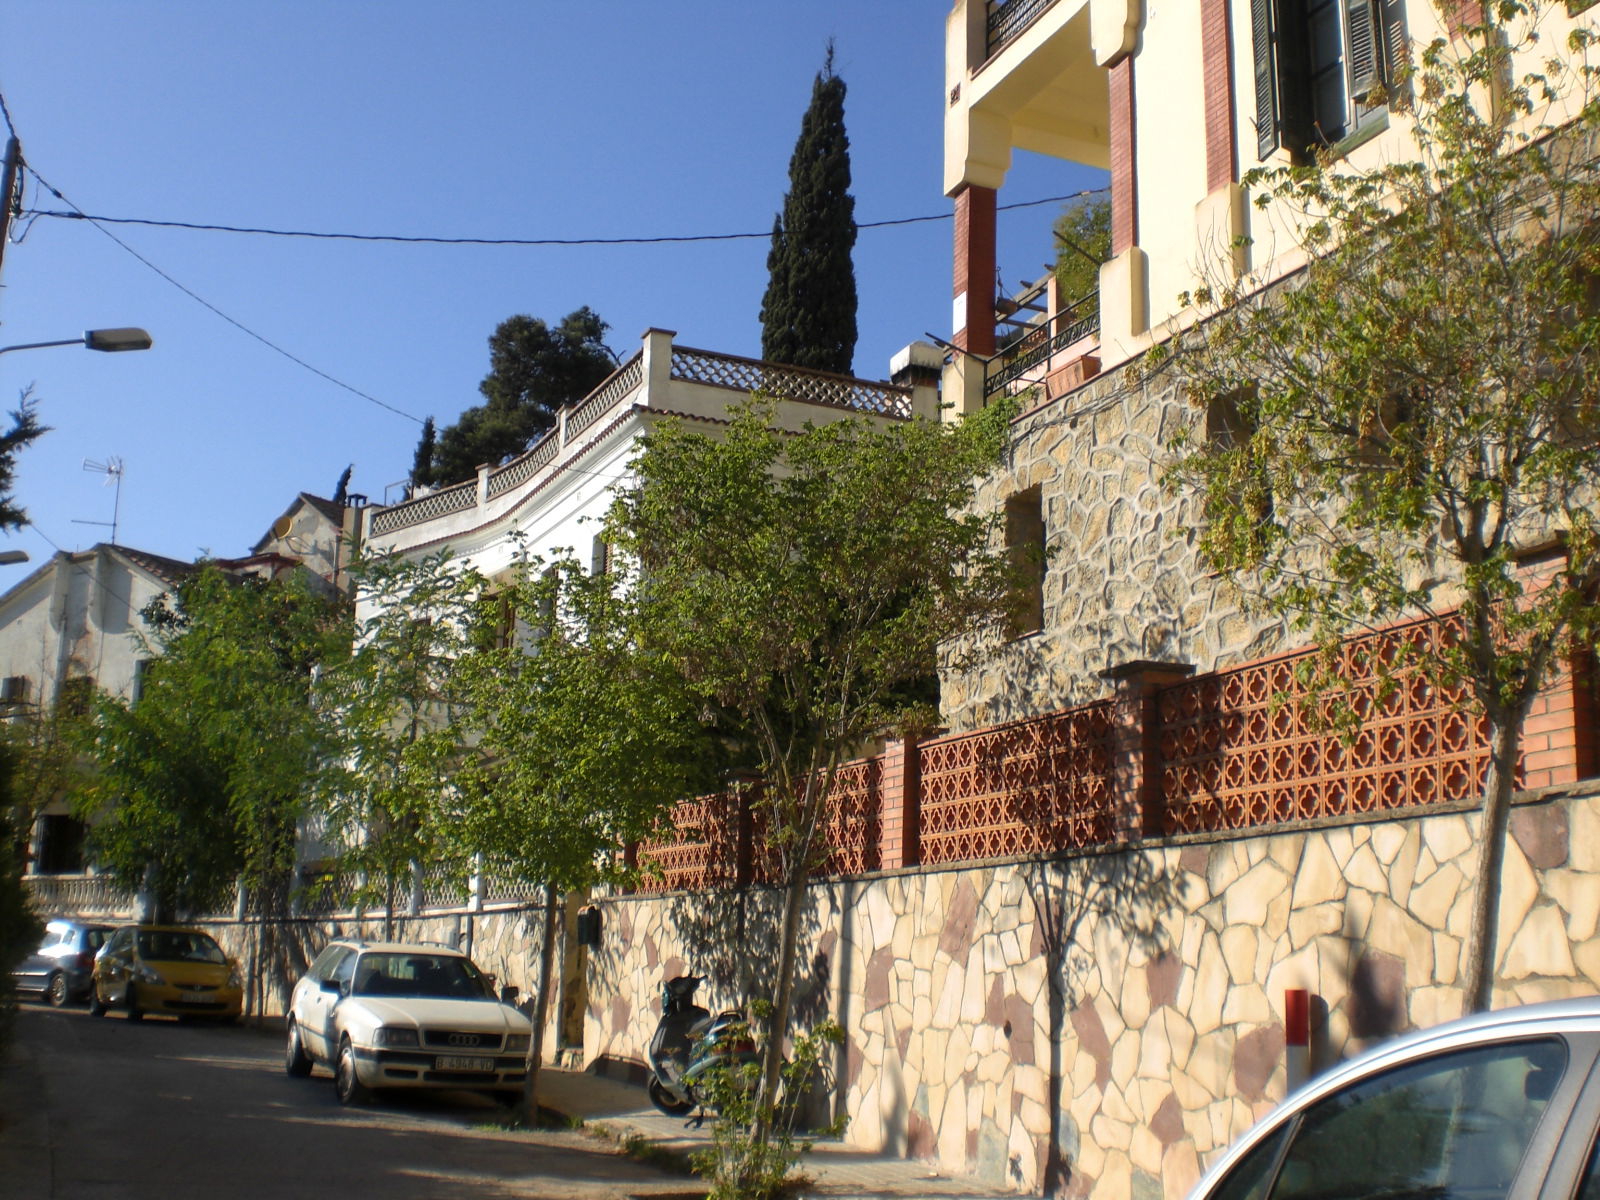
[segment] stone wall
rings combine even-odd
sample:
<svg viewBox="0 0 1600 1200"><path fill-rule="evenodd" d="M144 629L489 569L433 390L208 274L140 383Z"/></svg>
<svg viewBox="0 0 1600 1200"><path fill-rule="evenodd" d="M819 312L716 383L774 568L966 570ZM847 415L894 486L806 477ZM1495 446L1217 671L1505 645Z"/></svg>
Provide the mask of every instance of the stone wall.
<svg viewBox="0 0 1600 1200"><path fill-rule="evenodd" d="M1040 487L1046 536L1043 630L1005 643L983 642L971 668L953 666L974 645L952 644L941 672L943 718L952 732L961 732L1098 699L1110 692L1097 673L1108 665L1137 660L1184 661L1202 673L1272 653L1284 643L1280 624L1246 615L1227 585L1197 563L1193 531L1197 508L1194 496L1167 493L1161 485L1161 467L1173 436L1199 418L1168 373L1141 381L1123 367L1033 409L1015 422L1004 467L981 485L978 508L1002 512L1007 498L1034 486Z"/></svg>
<svg viewBox="0 0 1600 1200"><path fill-rule="evenodd" d="M1066 859L904 871L815 886L807 919L801 1006L808 1022L826 1013L840 1020L848 1037L838 1068L837 1098L851 1117L848 1140L1033 1193L1060 1179L1071 1196L1181 1198L1218 1151L1285 1095L1284 991L1304 987L1314 995L1314 1064L1324 1066L1373 1041L1456 1016L1478 816L1460 805L1401 816L1228 836L1194 836ZM657 1019L660 980L688 969L712 976L701 1001L712 1007L764 992L776 941L776 898L768 892L722 892L605 899L603 945L589 958L586 1052L590 1060L639 1061ZM1600 786L1528 794L1514 814L1500 909L1502 950L1496 1006L1600 991Z"/></svg>

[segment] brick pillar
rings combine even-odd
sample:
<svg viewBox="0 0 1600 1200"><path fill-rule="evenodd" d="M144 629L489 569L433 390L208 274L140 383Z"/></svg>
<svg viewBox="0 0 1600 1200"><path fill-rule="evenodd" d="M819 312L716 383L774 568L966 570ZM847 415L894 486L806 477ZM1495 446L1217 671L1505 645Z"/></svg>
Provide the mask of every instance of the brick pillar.
<svg viewBox="0 0 1600 1200"><path fill-rule="evenodd" d="M1449 35L1453 39L1459 36L1470 26L1483 25L1485 16L1482 0L1447 0L1442 6Z"/></svg>
<svg viewBox="0 0 1600 1200"><path fill-rule="evenodd" d="M1138 243L1138 232L1135 158L1136 154L1134 103L1133 58L1127 55L1109 69L1109 128L1112 213L1111 217L1112 255L1120 255Z"/></svg>
<svg viewBox="0 0 1600 1200"><path fill-rule="evenodd" d="M1119 840L1134 842L1162 831L1160 729L1156 698L1159 690L1183 680L1195 672L1192 664L1136 660L1108 668L1099 674L1115 684L1113 712L1113 777L1115 789L1116 835Z"/></svg>
<svg viewBox="0 0 1600 1200"><path fill-rule="evenodd" d="M1567 657L1553 663L1544 686L1530 708L1524 727L1521 754L1522 779L1519 786L1528 789L1573 783L1591 773L1593 744L1593 700L1581 662Z"/></svg>
<svg viewBox="0 0 1600 1200"><path fill-rule="evenodd" d="M1237 179L1237 155L1232 70L1232 43L1227 0L1201 0L1201 24L1206 144L1207 190L1214 193Z"/></svg>
<svg viewBox="0 0 1600 1200"><path fill-rule="evenodd" d="M749 784L737 788L734 794L735 809L735 845L734 884L740 888L749 886L755 878L754 816L752 802L756 784Z"/></svg>
<svg viewBox="0 0 1600 1200"><path fill-rule="evenodd" d="M915 738L888 742L881 758L880 789L880 867L885 870L917 865L920 860L920 750Z"/></svg>
<svg viewBox="0 0 1600 1200"><path fill-rule="evenodd" d="M955 194L954 269L953 292L954 300L952 344L986 358L995 352L996 190L968 184Z"/></svg>

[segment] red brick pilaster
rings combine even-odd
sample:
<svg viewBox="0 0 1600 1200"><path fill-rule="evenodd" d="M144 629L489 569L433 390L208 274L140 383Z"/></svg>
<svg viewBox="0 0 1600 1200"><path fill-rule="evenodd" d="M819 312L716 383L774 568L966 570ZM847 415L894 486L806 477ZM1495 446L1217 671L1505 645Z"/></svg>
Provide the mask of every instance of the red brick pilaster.
<svg viewBox="0 0 1600 1200"><path fill-rule="evenodd" d="M1233 86L1232 42L1227 0L1201 0L1201 17L1207 176L1207 194L1217 191L1236 180L1238 171Z"/></svg>
<svg viewBox="0 0 1600 1200"><path fill-rule="evenodd" d="M880 792L880 866L885 870L917 865L920 861L919 826L920 786L920 752L916 739L889 742L881 757Z"/></svg>
<svg viewBox="0 0 1600 1200"><path fill-rule="evenodd" d="M1546 682L1530 709L1524 725L1521 753L1521 787L1530 789L1571 783L1592 773L1593 735L1593 697L1580 664L1569 658L1553 664Z"/></svg>
<svg viewBox="0 0 1600 1200"><path fill-rule="evenodd" d="M1133 661L1105 669L1100 675L1116 684L1112 715L1116 829L1117 840L1132 841L1162 833L1160 727L1156 699L1156 692L1193 674L1192 664L1143 661Z"/></svg>
<svg viewBox="0 0 1600 1200"><path fill-rule="evenodd" d="M1134 112L1133 57L1127 55L1109 69L1110 107L1109 117L1112 253L1117 256L1137 244L1138 236L1135 157L1136 150Z"/></svg>
<svg viewBox="0 0 1600 1200"><path fill-rule="evenodd" d="M1482 0L1446 0L1442 7L1449 35L1452 39L1459 36L1469 27L1483 25L1485 16Z"/></svg>
<svg viewBox="0 0 1600 1200"><path fill-rule="evenodd" d="M987 357L995 352L996 190L968 184L955 195L954 266L953 295L958 302L954 315L953 344L974 354Z"/></svg>

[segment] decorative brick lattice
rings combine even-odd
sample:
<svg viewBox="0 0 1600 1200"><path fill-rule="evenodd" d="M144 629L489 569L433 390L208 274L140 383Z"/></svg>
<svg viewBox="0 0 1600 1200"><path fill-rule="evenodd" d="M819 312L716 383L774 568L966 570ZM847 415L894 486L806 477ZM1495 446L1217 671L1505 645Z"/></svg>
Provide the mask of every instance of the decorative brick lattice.
<svg viewBox="0 0 1600 1200"><path fill-rule="evenodd" d="M372 519L371 532L374 537L474 507L477 501L477 481L475 479L433 493L427 496L376 512Z"/></svg>
<svg viewBox="0 0 1600 1200"><path fill-rule="evenodd" d="M1202 677L1163 690L1159 696L1165 832L1174 833L1247 827L1467 799L1481 788L1488 753L1484 721L1465 708L1463 690L1439 688L1413 671L1402 672L1387 695L1380 686L1379 662L1404 663L1404 654L1435 655L1455 626L1449 621L1420 623L1348 641L1339 651L1338 675L1349 683L1342 695L1362 721L1348 745L1325 727L1318 714L1305 712L1295 668L1309 656L1300 654ZM1320 701L1321 716L1333 713L1336 697Z"/></svg>
<svg viewBox="0 0 1600 1200"><path fill-rule="evenodd" d="M654 864L656 877L643 879L638 890L647 892L727 886L737 883L740 804L738 798L728 792L676 804L668 821L657 831L661 839L641 845L639 852L640 865Z"/></svg>
<svg viewBox="0 0 1600 1200"><path fill-rule="evenodd" d="M830 876L840 876L877 870L881 866L880 847L882 798L881 794L882 760L874 757L843 765L836 773L823 835L830 854L819 874Z"/></svg>
<svg viewBox="0 0 1600 1200"><path fill-rule="evenodd" d="M697 350L675 348L672 355L671 378L748 392L759 391L780 398L906 419L911 415L911 389L786 366L774 366L765 362Z"/></svg>
<svg viewBox="0 0 1600 1200"><path fill-rule="evenodd" d="M920 832L921 861L926 864L1017 856L1108 843L1114 835L1110 701L1101 701L1063 712L922 745Z"/></svg>
<svg viewBox="0 0 1600 1200"><path fill-rule="evenodd" d="M591 425L644 383L642 353L637 353L615 372L592 393L569 413L566 428L566 435L569 441Z"/></svg>

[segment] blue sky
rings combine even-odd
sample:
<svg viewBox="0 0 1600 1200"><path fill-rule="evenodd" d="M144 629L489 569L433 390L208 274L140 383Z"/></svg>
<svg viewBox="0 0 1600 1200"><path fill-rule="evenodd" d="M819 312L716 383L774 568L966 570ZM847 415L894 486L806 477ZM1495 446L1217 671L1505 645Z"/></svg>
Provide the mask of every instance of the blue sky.
<svg viewBox="0 0 1600 1200"><path fill-rule="evenodd" d="M461 0L453 4L279 0L262 3L7 0L0 26L0 84L29 164L79 209L95 215L310 230L458 237L602 238L766 232L781 203L793 141L829 36L845 81L858 221L949 214L941 183L944 3L927 0L701 0L693 5L623 0ZM765 239L649 246L451 247L294 240L125 225L106 226L136 253L250 332L210 311L93 226L43 215L22 220L0 271L0 346L73 337L90 328L140 324L156 338L151 352L108 356L71 347L0 354L0 399L8 410L30 383L51 432L21 458L17 493L36 526L0 539L35 560L110 537L114 492L84 461L123 460L118 541L174 557L244 554L300 490L329 496L346 464L355 464L351 488L380 502L408 472L423 416L444 425L477 400L491 330L513 312L553 320L586 303L611 324L610 346L625 357L651 325L677 330L680 345L757 356ZM856 374L881 379L893 352L928 331L949 335L951 226L944 220L861 233L854 256L860 299ZM1000 271L1007 286L1039 276L1049 255L1053 205L1001 214ZM1019 153L1000 203L1036 200L1100 186L1101 176L1072 165ZM30 176L24 202L30 211L64 208ZM285 358L251 333L412 419L372 402Z"/></svg>

